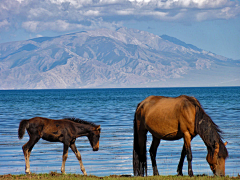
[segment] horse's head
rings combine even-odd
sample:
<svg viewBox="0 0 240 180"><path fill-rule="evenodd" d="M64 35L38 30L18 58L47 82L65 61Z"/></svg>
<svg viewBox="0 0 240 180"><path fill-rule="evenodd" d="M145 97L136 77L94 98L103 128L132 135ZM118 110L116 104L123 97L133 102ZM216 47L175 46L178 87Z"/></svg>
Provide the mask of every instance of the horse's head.
<svg viewBox="0 0 240 180"><path fill-rule="evenodd" d="M88 138L93 149L93 151L98 151L99 147L99 141L101 130L100 125L96 127L93 127L92 131L89 133Z"/></svg>
<svg viewBox="0 0 240 180"><path fill-rule="evenodd" d="M206 159L209 164L211 169L214 174L214 175L219 176L225 176L225 159L227 159L221 156L219 156L219 144L217 143L216 142L215 147L214 153L212 156L208 150L208 153ZM227 142L226 143L225 141L224 146L226 146Z"/></svg>

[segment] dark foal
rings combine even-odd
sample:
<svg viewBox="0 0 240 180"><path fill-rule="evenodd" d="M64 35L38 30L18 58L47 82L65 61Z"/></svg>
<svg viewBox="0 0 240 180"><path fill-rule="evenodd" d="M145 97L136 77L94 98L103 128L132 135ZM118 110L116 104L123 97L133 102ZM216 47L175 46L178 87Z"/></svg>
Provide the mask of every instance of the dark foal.
<svg viewBox="0 0 240 180"><path fill-rule="evenodd" d="M27 120L22 120L19 125L18 134L19 139L22 139L25 133L25 128L28 133L30 138L28 142L22 147L25 159L26 164L25 169L26 174L30 174L30 167L29 160L31 152L34 146L39 140L41 138L48 141L53 142L63 142L63 153L61 171L63 173L65 173L65 163L68 156L68 152L69 146L75 154L80 164L80 168L84 175L88 175L87 174L83 165L81 155L77 149L75 144L76 138L83 136L87 136L92 147L94 151L98 151L99 147L99 143L100 133L101 130L100 125L96 125L92 123L78 119L73 118L57 120L54 120L41 117L37 117Z"/></svg>

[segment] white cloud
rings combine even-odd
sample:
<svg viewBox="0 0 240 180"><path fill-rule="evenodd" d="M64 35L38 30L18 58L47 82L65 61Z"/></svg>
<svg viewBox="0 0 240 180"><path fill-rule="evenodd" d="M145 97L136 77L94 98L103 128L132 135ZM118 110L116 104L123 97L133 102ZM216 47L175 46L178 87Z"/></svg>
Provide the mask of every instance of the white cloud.
<svg viewBox="0 0 240 180"><path fill-rule="evenodd" d="M20 3L21 3L25 0L15 0L18 1Z"/></svg>
<svg viewBox="0 0 240 180"><path fill-rule="evenodd" d="M166 6L167 4L168 8L175 7L182 8L180 7L189 8L215 8L223 6L229 3L231 1L225 0L168 0L166 3Z"/></svg>
<svg viewBox="0 0 240 180"><path fill-rule="evenodd" d="M31 21L23 22L22 25L22 27L28 31L33 32L43 31L46 30L50 30L62 32L73 29L77 28L81 28L81 25L79 24L71 24L65 21L61 20L58 20L53 22L49 22Z"/></svg>
<svg viewBox="0 0 240 180"><path fill-rule="evenodd" d="M91 26L88 26L76 23L70 23L66 21L62 20L58 20L50 22L31 21L24 22L22 23L22 27L26 30L30 32L39 32L43 31L48 30L59 32L63 32L78 29L83 29L87 30L99 28L103 28L114 29L114 27L120 26L121 24L113 22L109 23L110 22L104 22L101 17L97 19L92 19L91 22Z"/></svg>
<svg viewBox="0 0 240 180"><path fill-rule="evenodd" d="M39 34L37 34L36 37L43 37L43 35Z"/></svg>
<svg viewBox="0 0 240 180"><path fill-rule="evenodd" d="M28 17L30 19L38 18L42 16L50 17L53 16L53 13L48 10L41 7L39 8L32 8L29 10Z"/></svg>
<svg viewBox="0 0 240 180"><path fill-rule="evenodd" d="M132 7L131 9L117 10L116 13L118 15L134 15L135 13L135 11Z"/></svg>
<svg viewBox="0 0 240 180"><path fill-rule="evenodd" d="M5 19L6 20L0 21L0 28L4 28L9 26L9 22Z"/></svg>
<svg viewBox="0 0 240 180"><path fill-rule="evenodd" d="M124 20L126 21L135 19L139 20L144 19L153 20L174 21L184 22L191 21L202 21L216 19L230 19L240 15L240 7L238 1L224 0L43 0L39 1L33 0L0 0L0 27L11 26L16 26L16 24L21 24L21 27L30 32L38 32L46 30L61 31L67 31L77 29L87 29L99 27L111 27L118 26Z"/></svg>
<svg viewBox="0 0 240 180"><path fill-rule="evenodd" d="M100 15L100 11L96 10L90 10L83 12L83 15L88 16L99 16Z"/></svg>
<svg viewBox="0 0 240 180"><path fill-rule="evenodd" d="M36 29L40 28L37 26L41 23L40 22L34 21L26 21L28 22L23 22L22 25L23 28L31 32L34 32L38 30Z"/></svg>

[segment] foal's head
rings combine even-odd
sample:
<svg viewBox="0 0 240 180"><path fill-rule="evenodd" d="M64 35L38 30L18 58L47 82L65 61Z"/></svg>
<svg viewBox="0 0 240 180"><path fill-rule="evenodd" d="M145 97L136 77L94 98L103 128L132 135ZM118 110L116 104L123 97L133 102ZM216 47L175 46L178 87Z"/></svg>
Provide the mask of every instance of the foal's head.
<svg viewBox="0 0 240 180"><path fill-rule="evenodd" d="M100 125L96 127L93 127L92 131L90 132L88 136L87 136L93 149L93 151L98 151L99 147L99 141L101 130Z"/></svg>
<svg viewBox="0 0 240 180"><path fill-rule="evenodd" d="M212 155L209 150L206 158L206 159L209 164L211 169L214 174L214 175L221 176L225 176L225 160L227 155L222 156L219 152L220 147L219 143L216 143L215 145L215 149L213 155ZM224 144L224 149L227 143L226 141Z"/></svg>

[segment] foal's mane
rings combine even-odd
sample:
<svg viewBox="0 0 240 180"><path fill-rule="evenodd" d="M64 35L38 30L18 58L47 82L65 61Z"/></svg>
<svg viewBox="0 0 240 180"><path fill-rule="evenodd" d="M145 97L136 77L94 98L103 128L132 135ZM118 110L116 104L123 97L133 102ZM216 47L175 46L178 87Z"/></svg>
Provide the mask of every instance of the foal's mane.
<svg viewBox="0 0 240 180"><path fill-rule="evenodd" d="M186 98L196 107L195 124L195 130L200 136L204 142L210 152L211 155L215 154L214 153L215 147L217 142L219 145L219 156L224 158L224 159L228 157L228 152L222 140L222 136L223 132L220 129L212 120L210 116L208 116L202 107L199 101L194 97L184 96Z"/></svg>
<svg viewBox="0 0 240 180"><path fill-rule="evenodd" d="M96 127L97 125L95 123L86 121L81 119L72 117L72 118L69 117L64 119L69 120L77 123L89 125Z"/></svg>

